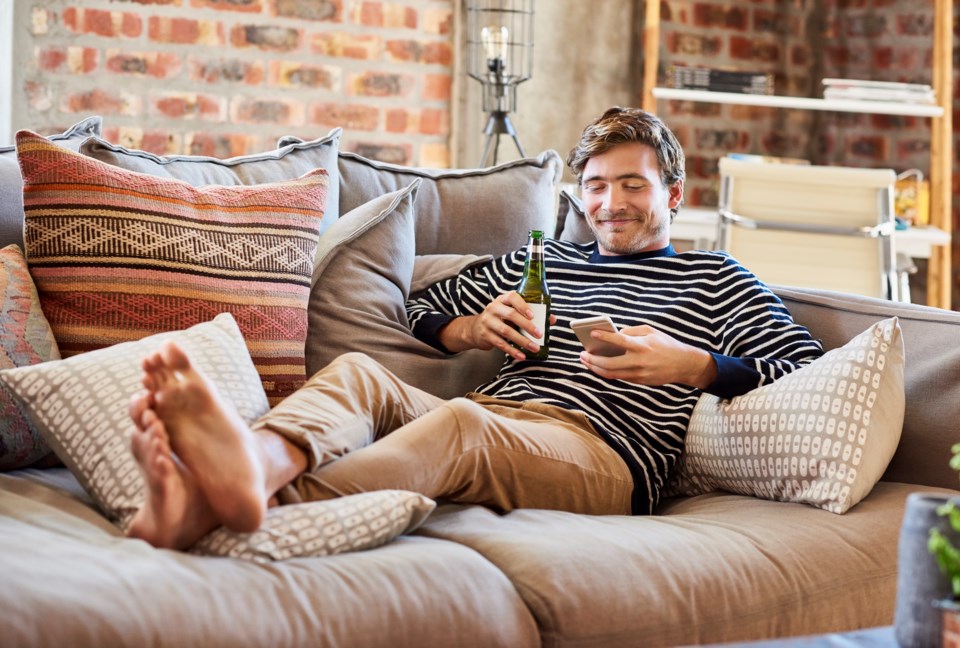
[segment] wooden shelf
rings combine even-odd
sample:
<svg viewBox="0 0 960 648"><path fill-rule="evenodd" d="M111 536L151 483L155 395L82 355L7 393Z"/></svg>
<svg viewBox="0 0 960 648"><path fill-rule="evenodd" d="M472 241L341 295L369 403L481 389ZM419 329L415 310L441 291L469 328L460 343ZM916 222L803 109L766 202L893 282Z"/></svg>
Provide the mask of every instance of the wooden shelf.
<svg viewBox="0 0 960 648"><path fill-rule="evenodd" d="M793 109L900 115L909 115L927 117L941 117L944 113L942 106L901 102L831 99L718 92L699 90L654 87L651 92L656 99L696 101L701 102L746 105Z"/></svg>

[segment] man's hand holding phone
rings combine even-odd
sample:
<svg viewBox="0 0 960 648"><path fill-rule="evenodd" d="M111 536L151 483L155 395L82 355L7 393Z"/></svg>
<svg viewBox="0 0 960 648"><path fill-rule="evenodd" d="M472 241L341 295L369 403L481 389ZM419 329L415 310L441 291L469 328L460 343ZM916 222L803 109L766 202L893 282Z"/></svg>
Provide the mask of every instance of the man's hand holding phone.
<svg viewBox="0 0 960 648"><path fill-rule="evenodd" d="M571 327L586 351L592 354L608 357L613 357L625 354L625 349L610 342L593 337L592 331L596 330L617 333L617 328L609 316L595 316L571 321Z"/></svg>

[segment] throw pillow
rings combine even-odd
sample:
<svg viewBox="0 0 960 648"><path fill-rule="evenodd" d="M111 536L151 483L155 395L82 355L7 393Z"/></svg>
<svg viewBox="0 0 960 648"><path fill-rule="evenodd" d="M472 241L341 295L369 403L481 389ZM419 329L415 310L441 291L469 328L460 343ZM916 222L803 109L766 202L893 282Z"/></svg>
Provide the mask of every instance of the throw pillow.
<svg viewBox="0 0 960 648"><path fill-rule="evenodd" d="M324 137L311 141L292 142L273 151L225 159L202 156L160 156L144 151L127 149L98 138L89 138L80 147L80 152L94 159L125 169L151 175L181 180L195 187L207 185L257 185L295 179L317 168L325 168L330 179L324 216L320 229L321 234L338 218L339 186L337 179L337 158L342 129L336 127Z"/></svg>
<svg viewBox="0 0 960 648"><path fill-rule="evenodd" d="M248 186L210 186L195 188L185 182L123 170L60 148L24 130L17 137L24 182L26 254L44 309L64 357L161 332L185 328L224 312L234 313L273 405L304 383L304 346L307 330L307 303L327 184L326 172L320 168L292 181Z"/></svg>
<svg viewBox="0 0 960 648"><path fill-rule="evenodd" d="M775 500L806 503L840 514L861 501L879 480L898 446L904 415L904 351L898 318L890 318L876 323L842 347L828 352L817 360L768 385L726 402L704 393L695 408L687 432L685 451L672 487L673 494L695 495L718 489Z"/></svg>
<svg viewBox="0 0 960 648"><path fill-rule="evenodd" d="M307 371L312 375L342 353L356 350L368 354L407 382L443 398L461 396L494 376L504 360L502 352L473 350L449 356L416 339L410 331L405 307L414 273L415 225L414 201L423 181L416 178L410 186L374 199L342 217L322 238L318 252L309 310L309 330L306 354Z"/></svg>
<svg viewBox="0 0 960 648"><path fill-rule="evenodd" d="M555 192L562 173L562 162L558 153L551 150L532 158L516 160L488 168L474 169L432 169L403 166L371 160L355 153L341 152L339 156L340 202L339 212L341 216L381 195L402 189L418 178L422 181L416 200L416 254L422 255L443 253L464 254L505 254L520 248L526 243L530 229L553 231ZM290 137L279 140L283 144L300 141Z"/></svg>
<svg viewBox="0 0 960 648"><path fill-rule="evenodd" d="M212 531L191 548L190 552L200 555L233 557L262 563L293 558L329 556L349 551L372 549L387 543L399 535L412 531L420 526L436 506L434 501L420 494L398 490L383 490L346 496L330 500L271 507L261 527L253 533L238 533L222 527Z"/></svg>
<svg viewBox="0 0 960 648"><path fill-rule="evenodd" d="M34 423L63 462L78 479L108 519L124 530L144 499L145 489L139 469L129 447L129 438L134 428L128 412L130 397L141 389L140 360L169 339L175 339L190 355L196 367L205 372L246 422L250 423L267 411L268 406L262 386L248 353L240 330L232 315L225 313L208 322L202 323L183 331L163 333L56 361L0 371L0 380L14 392L28 410Z"/></svg>
<svg viewBox="0 0 960 648"><path fill-rule="evenodd" d="M555 235L556 239L578 243L588 243L594 241L595 237L586 220L584 207L581 199L566 190L559 191L557 221Z"/></svg>
<svg viewBox="0 0 960 648"><path fill-rule="evenodd" d="M14 243L23 247L23 181L17 161L16 146L11 146L0 147L0 248ZM85 119L60 134L51 135L46 138L58 145L76 151L82 142L90 136L100 136L102 127L102 118L97 116Z"/></svg>
<svg viewBox="0 0 960 648"><path fill-rule="evenodd" d="M0 292L2 299L0 306L0 369L31 365L61 357L49 325L41 310L38 295L22 252L17 245L9 245L0 250ZM30 466L52 452L18 402L5 386L0 385L0 471Z"/></svg>

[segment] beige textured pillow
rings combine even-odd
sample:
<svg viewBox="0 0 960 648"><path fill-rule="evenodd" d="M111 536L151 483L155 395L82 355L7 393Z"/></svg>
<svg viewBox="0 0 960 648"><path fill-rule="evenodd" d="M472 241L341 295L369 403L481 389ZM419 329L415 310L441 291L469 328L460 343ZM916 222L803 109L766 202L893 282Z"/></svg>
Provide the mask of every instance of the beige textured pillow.
<svg viewBox="0 0 960 648"><path fill-rule="evenodd" d="M415 270L414 201L423 181L416 179L407 187L376 198L343 216L320 240L309 303L306 360L307 373L313 375L342 353L357 351L366 353L410 384L443 398L462 396L494 376L504 360L503 352L472 350L450 356L416 339L410 331L405 308ZM437 263L427 263L420 270L439 276ZM448 270L460 266L460 262L442 263ZM477 261L476 257L468 257L468 263Z"/></svg>
<svg viewBox="0 0 960 648"><path fill-rule="evenodd" d="M209 322L199 324L182 331L157 334L137 341L123 343L60 360L0 371L0 378L21 400L40 433L89 493L108 519L124 529L143 502L145 491L139 469L129 448L129 439L134 427L127 411L130 397L140 390L140 360L167 339L176 339L191 356L194 362L220 387L221 395L234 406L245 421L252 422L268 410L266 395L233 315L225 312Z"/></svg>
<svg viewBox="0 0 960 648"><path fill-rule="evenodd" d="M805 503L842 514L866 496L881 477L898 446L904 415L904 355L901 331L897 317L878 322L840 348L782 378L727 402L705 393L696 405L688 429L684 454L669 492L673 494L693 495L719 490L783 501Z"/></svg>
<svg viewBox="0 0 960 648"><path fill-rule="evenodd" d="M318 557L374 548L387 543L399 535L410 532L420 526L436 506L434 501L420 494L399 490L381 490L341 497L331 500L279 506L269 509L265 520L259 529L252 533L237 533L222 527L208 534L190 549L191 554L234 557L261 563L303 557Z"/></svg>

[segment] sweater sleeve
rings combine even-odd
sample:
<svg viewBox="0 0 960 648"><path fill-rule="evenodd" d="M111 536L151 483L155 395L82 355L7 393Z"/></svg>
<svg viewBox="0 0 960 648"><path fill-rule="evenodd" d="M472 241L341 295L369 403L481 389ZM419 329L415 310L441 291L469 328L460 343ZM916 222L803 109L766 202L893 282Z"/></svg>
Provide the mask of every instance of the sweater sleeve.
<svg viewBox="0 0 960 648"><path fill-rule="evenodd" d="M763 385L768 384L815 360L823 354L822 344L812 337L806 328L795 323L787 309L775 294L755 276L730 257L721 271L736 273L736 280L728 283L729 287L717 295L717 310L725 315L721 319L724 323L720 337L720 350L712 354L717 364L718 374L716 379L705 391L725 399L736 397Z"/></svg>
<svg viewBox="0 0 960 648"><path fill-rule="evenodd" d="M524 251L519 251L481 264L469 267L459 274L436 283L407 301L406 310L411 329L416 338L444 352L449 353L440 342L439 335L442 328L456 317L480 314L491 301L503 293L516 288L522 275Z"/></svg>

